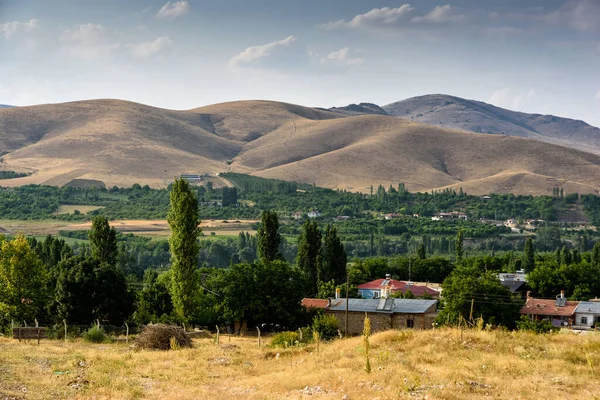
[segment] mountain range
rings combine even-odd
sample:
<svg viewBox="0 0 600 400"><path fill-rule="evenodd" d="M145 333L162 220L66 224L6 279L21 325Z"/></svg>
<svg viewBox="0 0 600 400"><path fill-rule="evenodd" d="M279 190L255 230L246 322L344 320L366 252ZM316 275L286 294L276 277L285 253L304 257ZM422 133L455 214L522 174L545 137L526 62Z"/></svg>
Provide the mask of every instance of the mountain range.
<svg viewBox="0 0 600 400"><path fill-rule="evenodd" d="M245 101L217 104L185 111L168 110L120 100L94 100L4 109L0 110L0 169L33 173L26 177L1 181L2 186L37 184L64 185L76 179L99 180L110 186L130 186L134 183L164 188L175 176L184 173L216 173L230 170L265 177L290 180L355 191L368 191L371 185L396 185L403 181L410 191L425 191L452 188L474 194L496 193L551 194L554 187L563 187L567 192L594 193L600 185L600 158L594 136L598 130L580 121L516 113L481 103L447 96L433 95L407 100L382 107L368 103L326 110L270 101ZM471 132L479 127L486 134Z"/></svg>

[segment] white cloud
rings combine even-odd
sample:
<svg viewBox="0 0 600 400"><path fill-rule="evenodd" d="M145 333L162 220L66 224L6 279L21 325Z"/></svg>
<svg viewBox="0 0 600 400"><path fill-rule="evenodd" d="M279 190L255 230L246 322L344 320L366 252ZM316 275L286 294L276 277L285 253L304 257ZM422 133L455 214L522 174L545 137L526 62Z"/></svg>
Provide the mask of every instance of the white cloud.
<svg viewBox="0 0 600 400"><path fill-rule="evenodd" d="M181 16L185 14L189 11L189 4L187 0L183 0L181 1L177 1L172 3L168 1L158 12L156 17L163 18L176 18Z"/></svg>
<svg viewBox="0 0 600 400"><path fill-rule="evenodd" d="M107 30L102 25L98 24L87 23L76 26L72 29L66 30L62 33L60 39L63 51L69 55L74 57L86 59L96 59L104 57L121 48L120 43L113 43L109 41Z"/></svg>
<svg viewBox="0 0 600 400"><path fill-rule="evenodd" d="M4 23L0 23L0 31L7 40L12 36L20 32L30 32L38 27L38 19L32 19L27 22L20 22L16 21Z"/></svg>
<svg viewBox="0 0 600 400"><path fill-rule="evenodd" d="M229 65L233 67L247 67L258 66L265 62L268 59L281 53L293 48L294 43L296 42L296 38L291 35L284 39L262 45L248 47L248 48L234 57L229 61Z"/></svg>
<svg viewBox="0 0 600 400"><path fill-rule="evenodd" d="M348 28L355 28L373 26L383 26L397 24L400 20L414 9L410 4L404 4L396 8L385 7L383 8L375 8L364 14L357 15L349 21L343 20L331 21L320 26L325 29Z"/></svg>
<svg viewBox="0 0 600 400"><path fill-rule="evenodd" d="M582 32L595 32L600 31L600 1L596 0L571 0L566 3L559 9L550 13L545 14L541 14L536 17L549 23L565 25Z"/></svg>
<svg viewBox="0 0 600 400"><path fill-rule="evenodd" d="M462 14L458 14L455 7L448 4L441 6L436 6L433 10L426 14L422 16L418 16L414 17L411 21L417 23L423 22L434 23L459 22L466 20L466 16Z"/></svg>
<svg viewBox="0 0 600 400"><path fill-rule="evenodd" d="M367 60L362 57L354 57L350 56L350 48L346 47L336 51L332 52L322 59L321 60L321 64L327 65L350 66L359 65L365 62Z"/></svg>
<svg viewBox="0 0 600 400"><path fill-rule="evenodd" d="M536 97L536 92L534 88L526 92L517 92L510 88L503 88L493 93L491 97L487 101L487 102L500 107L522 112L525 108L529 108Z"/></svg>
<svg viewBox="0 0 600 400"><path fill-rule="evenodd" d="M162 36L153 41L136 44L130 44L126 47L131 51L132 55L142 58L146 58L160 53L168 49L172 46L173 41L169 37L165 36Z"/></svg>

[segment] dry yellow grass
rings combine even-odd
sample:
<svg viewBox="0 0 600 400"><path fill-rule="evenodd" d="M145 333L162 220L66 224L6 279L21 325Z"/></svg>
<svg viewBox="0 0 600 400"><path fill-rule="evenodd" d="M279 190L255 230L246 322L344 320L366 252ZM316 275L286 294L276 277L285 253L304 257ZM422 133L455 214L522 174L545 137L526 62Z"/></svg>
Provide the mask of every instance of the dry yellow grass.
<svg viewBox="0 0 600 400"><path fill-rule="evenodd" d="M411 191L426 191L449 187L463 189L472 194L490 193L551 194L554 186L563 187L567 192L592 193L600 188L600 156L533 140L444 129L381 115L346 116L326 111L277 102L249 101L219 104L187 111L166 110L118 100L88 101L0 110L0 151L9 152L3 158L3 169L34 172L30 177L7 180L3 184L12 186L33 183L63 185L74 179L93 179L105 182L107 186L131 186L134 182L163 188L179 173L215 173L228 170L358 191L368 191L371 185L395 185L403 181Z"/></svg>
<svg viewBox="0 0 600 400"><path fill-rule="evenodd" d="M371 375L365 372L361 337L321 345L318 355L314 346L283 350L257 347L256 338L228 338L222 335L220 347L210 339L196 339L194 349L167 352L135 351L123 344L95 345L80 342L43 341L39 347L34 344L23 344L7 339L0 339L0 397L38 399L58 398L101 399L280 399L323 398L340 399L347 395L349 399L465 399L501 398L506 399L594 399L600 392L600 336L563 334L544 336L520 333L466 331L442 330L420 332L392 331L375 334L371 340ZM63 375L55 375L59 372L71 371Z"/></svg>
<svg viewBox="0 0 600 400"><path fill-rule="evenodd" d="M76 210L83 214L103 208L105 208L101 206L79 205L60 205L57 214L73 214Z"/></svg>

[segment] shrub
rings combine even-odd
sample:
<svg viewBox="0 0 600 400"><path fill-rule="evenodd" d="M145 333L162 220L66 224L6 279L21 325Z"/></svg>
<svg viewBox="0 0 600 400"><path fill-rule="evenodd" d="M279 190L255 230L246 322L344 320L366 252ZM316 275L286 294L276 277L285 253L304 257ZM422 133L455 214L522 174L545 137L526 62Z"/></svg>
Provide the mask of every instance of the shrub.
<svg viewBox="0 0 600 400"><path fill-rule="evenodd" d="M136 339L136 343L139 348L146 349L165 350L183 348L192 348L192 340L181 327L175 325L159 324L152 324L143 327Z"/></svg>
<svg viewBox="0 0 600 400"><path fill-rule="evenodd" d="M557 330L557 328L553 327L552 323L546 320L538 321L531 321L528 316L522 314L521 320L517 322L517 329L524 331L528 331L540 334L541 333L547 333L552 332Z"/></svg>
<svg viewBox="0 0 600 400"><path fill-rule="evenodd" d="M292 332L288 331L286 332L282 332L277 334L273 336L271 343L271 347L281 347L285 348L294 346L300 342L300 337L298 332Z"/></svg>
<svg viewBox="0 0 600 400"><path fill-rule="evenodd" d="M330 340L338 336L338 321L336 317L332 315L319 315L314 317L312 327L313 331L318 332L321 340Z"/></svg>
<svg viewBox="0 0 600 400"><path fill-rule="evenodd" d="M93 326L83 333L83 337L84 341L92 343L103 343L110 340L103 329L97 326Z"/></svg>

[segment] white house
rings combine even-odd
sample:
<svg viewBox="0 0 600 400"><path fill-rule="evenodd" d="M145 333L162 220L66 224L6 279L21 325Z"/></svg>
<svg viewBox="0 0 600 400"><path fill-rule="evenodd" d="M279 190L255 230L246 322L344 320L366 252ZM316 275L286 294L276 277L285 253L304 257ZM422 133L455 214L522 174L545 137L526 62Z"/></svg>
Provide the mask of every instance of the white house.
<svg viewBox="0 0 600 400"><path fill-rule="evenodd" d="M581 301L575 310L575 322L573 325L573 329L591 329L595 326L600 328L600 302Z"/></svg>
<svg viewBox="0 0 600 400"><path fill-rule="evenodd" d="M307 213L308 218L316 218L321 217L322 214L320 212L316 211L311 211Z"/></svg>

